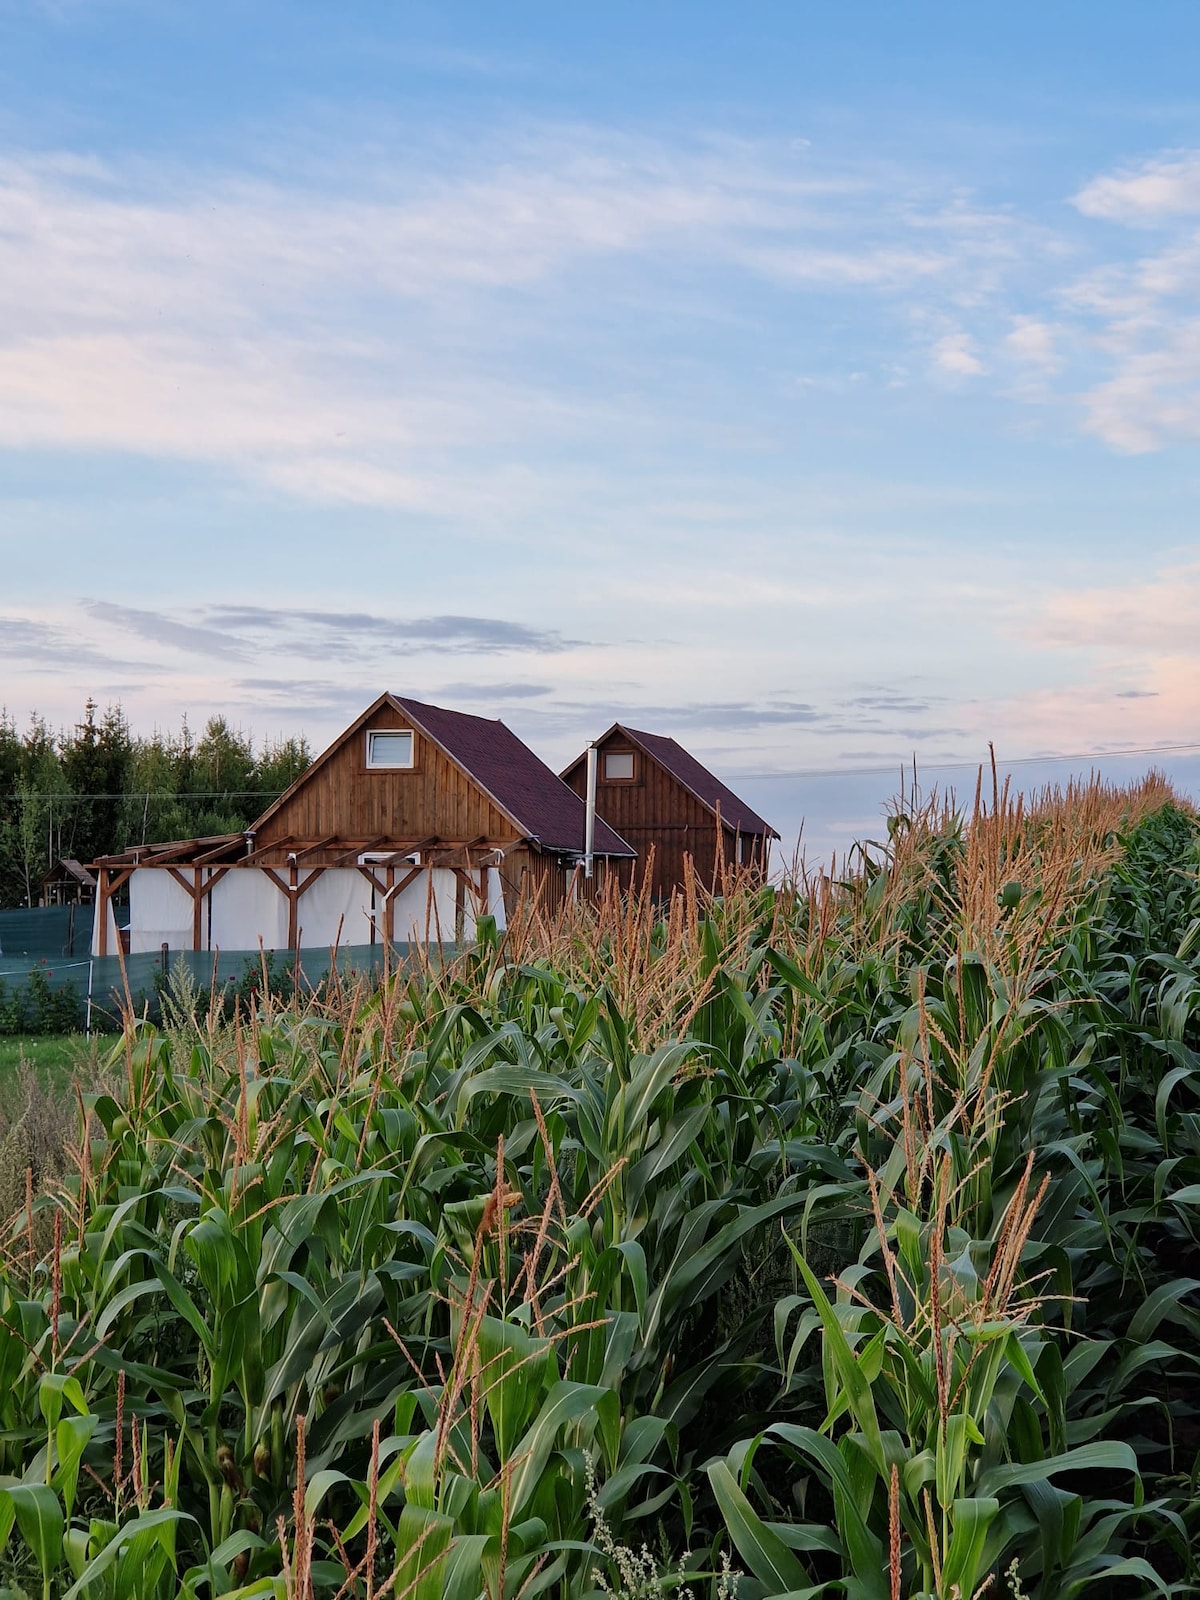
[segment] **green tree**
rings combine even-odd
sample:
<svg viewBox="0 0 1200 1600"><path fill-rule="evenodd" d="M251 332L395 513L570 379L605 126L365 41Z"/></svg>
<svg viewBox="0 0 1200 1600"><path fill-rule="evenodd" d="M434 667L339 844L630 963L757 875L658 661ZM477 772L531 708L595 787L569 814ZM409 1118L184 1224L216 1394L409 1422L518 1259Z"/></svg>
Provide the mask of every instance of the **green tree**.
<svg viewBox="0 0 1200 1600"><path fill-rule="evenodd" d="M251 739L240 730L233 729L224 717L217 716L209 719L194 752L195 809L193 815L193 830L199 836L239 831L256 815L255 759Z"/></svg>
<svg viewBox="0 0 1200 1600"><path fill-rule="evenodd" d="M10 713L0 708L0 906L36 905L40 879L50 865L65 854L85 861L135 845L238 831L245 828L310 765L312 752L303 736L266 741L257 753L252 738L220 716L211 718L197 741L185 715L176 734L157 730L149 737L134 738L120 704L110 705L101 716L94 698L87 698L82 718L67 737L55 733L44 719L34 714L22 738Z"/></svg>
<svg viewBox="0 0 1200 1600"><path fill-rule="evenodd" d="M90 696L86 703L83 721L77 724L73 736L62 745L62 771L72 799L68 830L65 835L67 852L86 862L122 847L124 841L121 837L127 791L133 767L133 743L128 724L119 705L110 705L98 724L96 703Z"/></svg>
<svg viewBox="0 0 1200 1600"><path fill-rule="evenodd" d="M0 906L16 905L21 899L23 882L16 828L16 799L22 778L22 743L16 731L15 721L7 709L0 709Z"/></svg>
<svg viewBox="0 0 1200 1600"><path fill-rule="evenodd" d="M302 736L265 743L256 764L256 785L258 795L255 804L255 815L259 814L306 770L312 761L312 754L306 739Z"/></svg>
<svg viewBox="0 0 1200 1600"><path fill-rule="evenodd" d="M37 905L39 883L51 864L63 854L63 840L73 806L60 759L60 740L45 720L34 712L21 745L20 771L10 811L21 904Z"/></svg>
<svg viewBox="0 0 1200 1600"><path fill-rule="evenodd" d="M186 801L179 799L179 753L174 740L157 731L149 738L136 739L133 746L129 781L117 831L120 841L116 848L163 841L187 835L189 824Z"/></svg>

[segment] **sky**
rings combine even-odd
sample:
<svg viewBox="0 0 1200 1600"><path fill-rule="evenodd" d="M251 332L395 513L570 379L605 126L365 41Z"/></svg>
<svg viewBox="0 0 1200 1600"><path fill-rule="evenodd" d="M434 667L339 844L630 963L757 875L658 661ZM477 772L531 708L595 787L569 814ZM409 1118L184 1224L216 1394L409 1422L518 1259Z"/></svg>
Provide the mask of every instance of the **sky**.
<svg viewBox="0 0 1200 1600"><path fill-rule="evenodd" d="M990 745L1025 785L1096 769L1122 779L1157 764L1187 789L1200 780L1200 7L1189 3L825 4L313 4L300 0L0 0L0 706L71 726L87 698L121 703L137 732L223 715L261 740L302 733L319 749L384 688L505 720L556 768L616 720L677 737L796 842L818 857L872 831L913 759L923 783L971 788Z"/></svg>

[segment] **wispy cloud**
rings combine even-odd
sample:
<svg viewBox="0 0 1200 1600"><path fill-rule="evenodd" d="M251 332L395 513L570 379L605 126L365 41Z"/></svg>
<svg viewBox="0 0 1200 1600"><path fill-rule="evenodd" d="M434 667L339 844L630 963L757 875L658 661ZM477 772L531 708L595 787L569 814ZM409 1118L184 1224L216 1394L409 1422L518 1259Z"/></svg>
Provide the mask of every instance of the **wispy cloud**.
<svg viewBox="0 0 1200 1600"><path fill-rule="evenodd" d="M1006 349L1017 361L1046 373L1052 373L1060 367L1061 361L1057 340L1059 331L1050 323L1034 315L1015 315L1012 320L1011 328L1004 341Z"/></svg>
<svg viewBox="0 0 1200 1600"><path fill-rule="evenodd" d="M979 376L987 370L976 352L975 340L968 333L960 331L941 337L934 346L933 359L936 366L942 371L955 377Z"/></svg>
<svg viewBox="0 0 1200 1600"><path fill-rule="evenodd" d="M248 651L237 639L221 629L198 627L169 613L99 601L89 603L86 608L92 617L145 641L188 653L225 660L238 661L247 659Z"/></svg>
<svg viewBox="0 0 1200 1600"><path fill-rule="evenodd" d="M635 299L720 323L730 317L729 274L787 296L834 296L878 306L891 321L889 363L860 377L879 387L925 369L944 380L1022 381L1005 391L1014 402L1058 400L1062 427L1084 425L1116 450L1145 450L1197 434L1200 333L1193 313L1200 286L1200 152L1167 152L1092 178L1062 207L1056 228L962 193L931 190L922 173L818 161L787 146L714 139L669 142L576 125L504 133L482 147L418 146L405 161L353 172L335 151L302 183L271 176L100 163L73 155L0 157L0 448L111 451L213 465L298 500L474 516L534 499L545 487L512 459L526 443L615 439L663 419L598 384L567 384L546 333L560 317L576 341L608 342L604 318ZM1124 233L1083 237L1080 219L1155 225L1166 237L1155 251L1126 260ZM798 382L838 383L847 375L825 372Z"/></svg>
<svg viewBox="0 0 1200 1600"><path fill-rule="evenodd" d="M903 297L985 292L997 261L1013 259L1019 220L926 203L920 189L896 193L894 176L866 170L823 170L788 148L713 140L678 145L578 127L550 127L490 141L485 151L406 150L406 161L356 172L330 157L323 174L303 184L262 177L9 154L0 169L0 447L118 452L212 463L301 499L437 510L470 509L489 493L488 468L477 462L468 480L444 455L535 435L584 437L608 403L575 390L569 400L534 358L499 366L487 356L519 337L536 346L540 325L562 303L578 330L596 302L597 275L622 262L670 275L734 271L787 291ZM968 335L935 358L959 374L982 370ZM721 314L703 289L691 296L692 315Z"/></svg>
<svg viewBox="0 0 1200 1600"><path fill-rule="evenodd" d="M554 685L545 683L472 681L439 684L436 693L452 703L463 701L468 703L491 702L509 702L543 698L554 693Z"/></svg>
<svg viewBox="0 0 1200 1600"><path fill-rule="evenodd" d="M1157 223L1173 217L1200 213L1200 154L1194 150L1167 153L1092 179L1074 197L1075 207L1086 216L1124 224Z"/></svg>
<svg viewBox="0 0 1200 1600"><path fill-rule="evenodd" d="M184 613L181 608L145 609L105 602L89 602L85 609L92 618L144 641L218 661L246 662L266 654L288 653L304 659L362 663L388 657L410 656L445 650L464 655L556 655L580 645L555 630L538 628L506 618L459 615L436 615L405 618L368 613L236 604L199 605ZM201 618L201 626L187 617Z"/></svg>
<svg viewBox="0 0 1200 1600"><path fill-rule="evenodd" d="M467 654L558 653L578 645L555 630L536 628L510 619L476 616L442 615L407 618L366 613L228 605L209 608L206 613L217 626L248 634L290 634L298 647L323 655L358 648L376 652L381 643L402 654L443 647Z"/></svg>
<svg viewBox="0 0 1200 1600"><path fill-rule="evenodd" d="M1192 653L1200 636L1200 564L1191 563L1164 570L1141 582L1115 584L1058 593L1044 601L1027 620L1026 635L1043 644L1085 649L1099 656L1134 660Z"/></svg>
<svg viewBox="0 0 1200 1600"><path fill-rule="evenodd" d="M364 694L362 687L337 684L325 678L249 676L232 679L224 689L221 703L254 720L277 717L286 722L292 732L303 731L310 734L319 729L332 733L363 711L373 696ZM325 740L318 734L318 749Z"/></svg>
<svg viewBox="0 0 1200 1600"><path fill-rule="evenodd" d="M1169 151L1095 177L1074 196L1074 207L1088 218L1141 230L1136 234L1109 232L1100 245L1103 257L1056 288L1059 330L1092 370L1078 392L1086 429L1120 452L1141 453L1200 438L1200 234L1200 150ZM1153 247L1145 248L1145 231L1155 228Z"/></svg>
<svg viewBox="0 0 1200 1600"><path fill-rule="evenodd" d="M138 671L141 665L99 649L68 626L17 616L0 616L0 657L47 673L77 675L81 668L105 673Z"/></svg>
<svg viewBox="0 0 1200 1600"><path fill-rule="evenodd" d="M943 706L950 703L947 696L918 696L900 693L887 689L881 689L851 697L846 703L852 707L885 714L927 712L937 706Z"/></svg>

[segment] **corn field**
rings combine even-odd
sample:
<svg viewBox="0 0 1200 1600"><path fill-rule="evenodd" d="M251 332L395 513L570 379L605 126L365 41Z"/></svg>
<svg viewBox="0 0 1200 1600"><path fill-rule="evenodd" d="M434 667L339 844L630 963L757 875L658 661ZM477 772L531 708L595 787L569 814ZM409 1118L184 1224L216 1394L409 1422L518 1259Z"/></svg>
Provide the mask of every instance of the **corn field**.
<svg viewBox="0 0 1200 1600"><path fill-rule="evenodd" d="M991 787L965 816L938 802L899 804L885 840L835 872L762 890L730 878L659 908L639 897L522 918L457 959L289 1008L269 998L230 1025L173 997L160 1031L132 1017L99 1082L82 1085L67 1176L30 1183L5 1232L0 1284L0 1595L82 1600L227 1596L387 1600L802 1600L1003 1600L1200 1594L1200 827L1161 780L1123 791L1092 783L1023 800Z"/></svg>

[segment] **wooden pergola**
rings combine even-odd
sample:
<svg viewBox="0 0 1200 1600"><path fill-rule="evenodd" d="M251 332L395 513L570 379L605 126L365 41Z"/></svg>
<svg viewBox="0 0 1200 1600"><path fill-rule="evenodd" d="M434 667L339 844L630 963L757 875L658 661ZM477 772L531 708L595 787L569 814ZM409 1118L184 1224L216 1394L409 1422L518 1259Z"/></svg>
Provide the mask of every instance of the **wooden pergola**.
<svg viewBox="0 0 1200 1600"><path fill-rule="evenodd" d="M284 835L257 846L253 831L133 847L95 860L98 956L108 955L108 921L113 899L139 868L165 869L191 898L193 950L202 949L203 903L228 872L254 868L271 881L288 902L288 949L298 947L300 900L326 870L353 867L371 884L383 907L382 932L387 943L395 942L395 904L404 890L430 868L450 869L456 878L459 914L469 893L482 915L488 910L488 869L502 861L507 845L481 837L465 841L444 840L435 835L403 842L383 836L353 839L330 835L313 840Z"/></svg>

